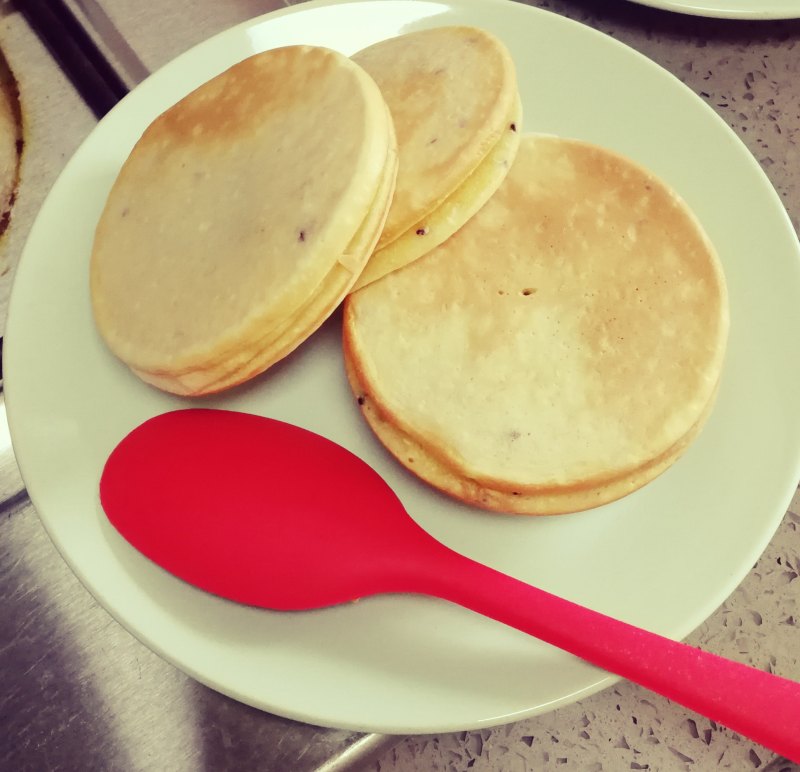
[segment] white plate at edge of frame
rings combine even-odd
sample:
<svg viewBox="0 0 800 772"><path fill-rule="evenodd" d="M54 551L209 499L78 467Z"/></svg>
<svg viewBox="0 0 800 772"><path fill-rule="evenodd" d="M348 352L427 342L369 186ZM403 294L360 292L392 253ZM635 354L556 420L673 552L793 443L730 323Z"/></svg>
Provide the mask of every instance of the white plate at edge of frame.
<svg viewBox="0 0 800 772"><path fill-rule="evenodd" d="M638 4L669 11L704 17L749 20L772 20L800 18L800 2L796 0L770 0L766 2L759 2L755 0L702 0L698 2L677 0L630 0Z"/></svg>
<svg viewBox="0 0 800 772"><path fill-rule="evenodd" d="M780 523L800 475L800 363L794 353L800 321L800 256L796 237L778 197L752 156L719 117L677 79L628 47L573 21L516 3L466 0L307 3L242 24L198 45L150 77L107 115L71 159L40 211L17 271L9 311L5 357L7 406L14 447L29 493L54 544L90 592L118 621L154 651L206 685L255 707L314 724L388 733L453 731L501 724L551 710L596 692L617 679L554 648L444 602L413 596L378 597L323 611L284 614L243 607L204 594L166 574L129 547L108 524L99 505L96 488L105 457L124 435L147 417L188 403L146 387L108 353L93 328L88 293L88 259L94 227L115 174L145 125L183 94L235 61L262 49L293 43L324 44L350 54L372 42L421 27L462 23L486 27L504 39L515 58L525 111L524 128L598 142L643 163L672 184L694 209L719 250L729 284L732 320L729 351L717 405L705 430L683 458L658 480L619 502L586 513L543 519L490 515L454 503L415 481L386 455L360 419L342 372L337 315L285 362L246 386L200 403L286 419L328 436L365 458L386 478L418 521L442 541L480 561L580 603L671 637L683 638L711 614L747 574Z"/></svg>

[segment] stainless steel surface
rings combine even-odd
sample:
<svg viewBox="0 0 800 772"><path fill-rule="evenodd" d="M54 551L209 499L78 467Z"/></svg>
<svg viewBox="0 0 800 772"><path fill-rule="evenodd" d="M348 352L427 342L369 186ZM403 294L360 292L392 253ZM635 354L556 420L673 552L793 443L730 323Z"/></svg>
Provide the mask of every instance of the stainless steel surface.
<svg viewBox="0 0 800 772"><path fill-rule="evenodd" d="M91 598L56 552L27 497L10 448L0 405L0 725L0 770L298 770L471 770L792 769L791 765L716 725L626 683L554 713L503 727L444 735L399 738L316 728L259 712L213 692L185 676L130 636ZM800 220L800 22L757 23L688 18L622 2L598 4L587 0L538 0L530 3L570 17L620 39L659 62L705 99L745 142L762 165L784 201L796 229ZM20 80L27 136L22 183L9 237L0 247L5 270L0 279L0 324L4 324L10 278L36 211L70 155L95 124L94 117L11 4L0 4L0 44ZM800 543L800 497L796 496L774 540L738 590L690 639L699 646L800 679ZM65 0L129 86L190 46L228 26L285 4L279 0L176 0L168 4L122 0Z"/></svg>
<svg viewBox="0 0 800 772"><path fill-rule="evenodd" d="M94 602L53 548L30 502L25 498L3 509L0 558L0 675L3 685L0 701L0 770L168 770L179 772L197 770L343 770L386 749L379 738L366 738L349 731L321 730L254 710L212 691L184 675L136 641Z"/></svg>
<svg viewBox="0 0 800 772"><path fill-rule="evenodd" d="M121 80L130 91L150 73L135 51L113 23L98 0L63 0L65 6L69 8L88 33L95 44L111 64Z"/></svg>

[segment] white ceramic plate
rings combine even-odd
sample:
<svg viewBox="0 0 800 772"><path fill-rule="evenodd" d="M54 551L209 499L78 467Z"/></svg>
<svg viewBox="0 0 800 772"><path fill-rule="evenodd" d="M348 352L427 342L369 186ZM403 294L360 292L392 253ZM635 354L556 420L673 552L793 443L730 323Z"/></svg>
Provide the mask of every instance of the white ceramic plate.
<svg viewBox="0 0 800 772"><path fill-rule="evenodd" d="M800 18L800 0L768 0L764 2L756 0L632 0L636 3L661 9L699 16L738 19L748 19L759 20Z"/></svg>
<svg viewBox="0 0 800 772"><path fill-rule="evenodd" d="M254 706L311 723L384 732L434 732L500 724L556 708L610 685L614 678L558 650L444 602L418 597L382 597L312 613L282 614L241 607L199 592L163 572L129 547L108 524L98 504L97 483L106 455L129 430L152 415L187 403L144 386L107 352L91 324L87 268L93 229L117 170L147 122L190 89L241 57L268 47L299 42L329 45L349 54L374 41L425 26L461 23L483 26L504 38L517 62L527 128L600 142L646 164L686 196L718 246L729 280L733 323L729 354L717 406L704 433L680 462L648 487L614 504L586 513L544 520L494 515L462 507L415 482L385 454L363 423L347 387L340 360L338 320L334 318L287 361L247 386L201 403L267 414L319 431L361 455L383 474L423 526L456 550L565 597L669 636L682 638L711 614L747 573L773 535L798 480L800 452L800 409L795 335L800 327L800 261L796 239L779 200L755 161L723 122L672 75L613 39L547 12L508 2L372 0L365 2L305 5L250 22L213 38L154 74L109 114L72 158L40 212L18 270L11 303L6 342L7 403L14 445L29 492L54 543L85 585L120 622L154 650L205 684Z"/></svg>

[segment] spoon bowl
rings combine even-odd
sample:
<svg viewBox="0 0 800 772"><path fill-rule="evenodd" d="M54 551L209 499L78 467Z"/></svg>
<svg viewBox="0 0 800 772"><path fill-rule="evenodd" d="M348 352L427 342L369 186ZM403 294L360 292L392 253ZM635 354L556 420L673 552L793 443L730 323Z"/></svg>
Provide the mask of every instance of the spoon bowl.
<svg viewBox="0 0 800 772"><path fill-rule="evenodd" d="M312 432L270 418L229 411L188 408L153 417L127 435L108 457L100 482L100 500L109 520L131 545L169 572L203 590L240 603L277 610L301 610L324 607L382 593L422 593L453 602L529 634L683 704L793 760L800 762L800 684L671 640L567 601L460 555L429 535L410 517L395 494L373 469L348 450Z"/></svg>
<svg viewBox="0 0 800 772"><path fill-rule="evenodd" d="M440 545L407 515L402 504L382 478L360 458L324 437L277 420L231 411L191 409L162 414L140 425L117 446L106 463L100 483L101 503L111 523L139 551L174 575L206 591L240 603L277 610L301 610L331 606L378 593L406 591L417 563Z"/></svg>

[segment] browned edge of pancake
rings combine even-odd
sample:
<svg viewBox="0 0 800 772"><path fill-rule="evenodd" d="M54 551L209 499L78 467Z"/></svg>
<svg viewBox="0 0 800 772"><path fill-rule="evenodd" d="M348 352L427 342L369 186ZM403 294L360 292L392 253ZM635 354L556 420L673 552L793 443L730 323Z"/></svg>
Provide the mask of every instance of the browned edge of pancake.
<svg viewBox="0 0 800 772"><path fill-rule="evenodd" d="M396 198L378 243L379 249L388 245L433 211L461 185L489 154L505 133L508 116L514 112L513 104L518 95L515 64L509 50L499 38L485 29L470 25L445 25L412 31L377 42L355 53L351 58L366 70L385 94L388 106L395 116L400 154L400 168ZM424 206L406 201L406 194L419 188L419 178L410 188L405 185L405 170L411 170L417 177L424 164L408 163L407 153L416 146L417 153L421 148L420 144L406 141L406 132L417 130L421 121L432 115L454 121L456 116L444 112L430 101L430 94L435 93L433 85L452 63L450 55L465 51L482 51L479 74L502 72L502 76L491 92L482 89L476 93L492 94L492 100L482 121L472 126L467 142L462 141L457 163L440 170L433 183L423 188L428 199ZM413 93L420 84L429 85L420 101ZM394 222L398 211L405 213L404 223ZM457 87L465 88L463 76L456 80ZM425 41L422 55L417 51L420 41ZM432 190L438 191L434 198L429 197ZM451 87L447 93L455 95L455 89Z"/></svg>
<svg viewBox="0 0 800 772"><path fill-rule="evenodd" d="M467 504L492 512L539 516L567 514L594 508L620 499L641 488L665 472L681 457L701 432L713 410L720 382L696 423L674 445L641 466L604 478L587 479L576 485L568 486L511 485L489 478L469 477L459 474L458 465L441 449L424 445L399 429L389 412L375 401L363 387L349 353L346 335L344 341L346 375L363 416L380 442L406 470L435 488Z"/></svg>
<svg viewBox="0 0 800 772"><path fill-rule="evenodd" d="M505 130L495 146L462 183L432 211L388 244L375 250L352 288L354 292L414 262L443 243L467 223L486 203L500 186L512 165L521 140L522 113L521 101L517 98Z"/></svg>
<svg viewBox="0 0 800 772"><path fill-rule="evenodd" d="M500 476L493 470L483 474L471 472L465 462L455 450L433 441L382 398L380 388L371 380L376 374L363 369L356 333L355 313L357 295L345 302L343 338L345 365L351 386L373 431L400 463L424 480L456 497L487 509L534 514L555 514L589 508L621 497L652 480L675 462L701 430L714 404L724 356L724 340L719 340L722 346L709 364L713 370L697 397L690 421L669 439L669 443L652 449L653 454L630 460L611 469L595 468L594 472L561 483L550 480L525 485L523 481ZM727 337L728 315L724 277L714 249L692 211L683 203L683 211L697 227L708 252L714 272L721 282L722 306L719 319L723 336ZM625 161L652 176L648 171L625 157ZM671 191L675 201L681 200Z"/></svg>

